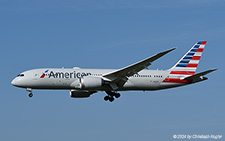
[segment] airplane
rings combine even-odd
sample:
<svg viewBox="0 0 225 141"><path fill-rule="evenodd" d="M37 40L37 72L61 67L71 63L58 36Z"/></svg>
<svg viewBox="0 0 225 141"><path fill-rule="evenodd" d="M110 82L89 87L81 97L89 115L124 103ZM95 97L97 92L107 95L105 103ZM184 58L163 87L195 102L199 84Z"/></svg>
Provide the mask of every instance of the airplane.
<svg viewBox="0 0 225 141"><path fill-rule="evenodd" d="M199 73L195 73L207 41L199 41L171 68L167 70L149 70L148 67L156 60L175 49L174 48L161 52L143 60L133 64L120 69L83 69L76 67L70 69L64 68L46 68L34 69L30 70L20 73L17 77L12 80L11 84L17 87L26 88L27 91L29 91L29 97L33 97L32 89L59 89L70 90L70 96L73 98L86 98L95 93L99 91L105 91L107 95L104 98L105 101L113 102L115 98L119 98L121 94L117 91L151 91L172 88L191 84L203 81L209 79L203 76L214 71L218 69L212 69Z"/></svg>

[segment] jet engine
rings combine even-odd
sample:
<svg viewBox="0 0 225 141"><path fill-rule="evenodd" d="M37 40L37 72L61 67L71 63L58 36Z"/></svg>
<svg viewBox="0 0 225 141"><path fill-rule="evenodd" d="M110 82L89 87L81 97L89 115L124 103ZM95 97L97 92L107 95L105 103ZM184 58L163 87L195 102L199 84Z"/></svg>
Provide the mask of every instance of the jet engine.
<svg viewBox="0 0 225 141"><path fill-rule="evenodd" d="M103 82L104 82L102 78L98 77L94 77L88 76L89 77L84 77L77 80L72 83L71 86L72 88L76 88L86 90L93 90L101 88L103 86Z"/></svg>
<svg viewBox="0 0 225 141"><path fill-rule="evenodd" d="M96 89L97 87L97 89L102 87L103 83L103 82L102 78L98 77L85 77L81 78L81 84L83 89Z"/></svg>

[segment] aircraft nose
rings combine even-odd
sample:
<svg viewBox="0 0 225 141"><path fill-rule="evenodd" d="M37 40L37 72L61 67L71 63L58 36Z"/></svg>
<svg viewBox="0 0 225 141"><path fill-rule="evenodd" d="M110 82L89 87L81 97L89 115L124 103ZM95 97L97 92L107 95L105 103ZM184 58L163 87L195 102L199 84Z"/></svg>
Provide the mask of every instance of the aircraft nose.
<svg viewBox="0 0 225 141"><path fill-rule="evenodd" d="M19 78L17 77L11 81L11 83L13 86L20 87L24 88L27 87L27 83L26 79L22 78Z"/></svg>
<svg viewBox="0 0 225 141"><path fill-rule="evenodd" d="M16 78L12 80L11 83L13 86L17 86Z"/></svg>
<svg viewBox="0 0 225 141"><path fill-rule="evenodd" d="M12 80L11 83L13 86L20 87L24 87L25 86L24 81L20 80L22 79L16 78Z"/></svg>

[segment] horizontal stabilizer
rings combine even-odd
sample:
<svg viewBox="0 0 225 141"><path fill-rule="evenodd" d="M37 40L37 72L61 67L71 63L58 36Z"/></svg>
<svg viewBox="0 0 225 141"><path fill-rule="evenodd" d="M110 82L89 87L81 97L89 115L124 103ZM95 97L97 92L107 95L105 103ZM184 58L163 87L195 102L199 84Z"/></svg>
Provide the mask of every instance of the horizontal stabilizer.
<svg viewBox="0 0 225 141"><path fill-rule="evenodd" d="M202 76L217 70L218 69L213 69L199 73L195 74L194 75L183 78L181 79L184 80L194 80L194 79L202 77Z"/></svg>

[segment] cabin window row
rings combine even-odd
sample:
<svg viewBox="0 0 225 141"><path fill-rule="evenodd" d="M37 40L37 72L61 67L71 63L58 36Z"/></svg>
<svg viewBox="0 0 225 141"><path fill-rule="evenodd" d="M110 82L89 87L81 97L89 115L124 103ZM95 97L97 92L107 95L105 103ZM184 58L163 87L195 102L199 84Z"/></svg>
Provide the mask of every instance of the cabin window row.
<svg viewBox="0 0 225 141"><path fill-rule="evenodd" d="M102 76L102 74L91 74L94 76Z"/></svg>
<svg viewBox="0 0 225 141"><path fill-rule="evenodd" d="M138 75L136 74L132 77L153 77L162 78L162 75L152 75L154 76L148 75Z"/></svg>

